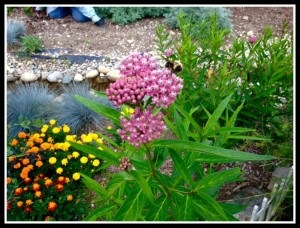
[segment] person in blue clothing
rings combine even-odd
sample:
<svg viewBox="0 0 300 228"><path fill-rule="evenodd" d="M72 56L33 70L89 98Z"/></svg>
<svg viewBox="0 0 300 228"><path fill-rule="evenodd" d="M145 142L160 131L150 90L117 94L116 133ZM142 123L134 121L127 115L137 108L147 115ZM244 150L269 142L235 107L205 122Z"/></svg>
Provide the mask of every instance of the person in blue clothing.
<svg viewBox="0 0 300 228"><path fill-rule="evenodd" d="M100 26L104 26L105 22L105 20L97 15L94 8L92 7L40 7L36 7L36 15L39 16L43 14L45 14L45 8L46 8L46 14L51 18L56 19L65 17L68 15L72 15L73 19L78 22L85 22L92 21L95 25Z"/></svg>

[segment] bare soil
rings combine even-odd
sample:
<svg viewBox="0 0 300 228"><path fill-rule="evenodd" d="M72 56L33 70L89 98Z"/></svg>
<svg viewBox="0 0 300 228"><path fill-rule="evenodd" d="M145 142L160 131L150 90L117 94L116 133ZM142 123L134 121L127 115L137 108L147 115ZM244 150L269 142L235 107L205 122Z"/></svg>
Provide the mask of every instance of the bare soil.
<svg viewBox="0 0 300 228"><path fill-rule="evenodd" d="M24 13L23 8L19 7L14 9L8 17L24 21L26 24L28 34L32 34L40 37L43 41L43 46L45 49L58 48L63 48L72 49L81 54L86 54L93 53L102 56L126 56L132 51L150 52L155 50L155 26L163 22L163 18L149 19L143 19L134 23L123 26L113 24L108 18L104 27L98 27L91 22L79 23L73 20L71 16L60 19L51 19L46 16L39 18L33 16L29 16ZM289 7L228 7L231 11L231 20L233 27L232 35L228 38L227 42L231 42L234 36L240 37L246 35L248 31L252 30L255 35L262 34L266 26L270 26L276 35L280 36L282 32L282 24L286 22L288 31L293 31L293 6ZM173 35L177 34L178 30L173 30Z"/></svg>

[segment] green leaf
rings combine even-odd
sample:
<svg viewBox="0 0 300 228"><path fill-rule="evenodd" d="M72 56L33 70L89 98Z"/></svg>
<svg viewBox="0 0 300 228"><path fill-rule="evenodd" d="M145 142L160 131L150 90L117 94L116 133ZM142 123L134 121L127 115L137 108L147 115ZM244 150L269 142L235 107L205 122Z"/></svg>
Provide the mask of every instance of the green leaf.
<svg viewBox="0 0 300 228"><path fill-rule="evenodd" d="M248 132L252 131L252 132L256 131L256 129L252 129L240 127L222 127L218 129L213 131L210 131L208 135L207 133L207 137L211 136L215 136L216 134L220 134L234 132L241 133Z"/></svg>
<svg viewBox="0 0 300 228"><path fill-rule="evenodd" d="M210 195L212 195L217 191L218 191L223 184L239 180L241 181L243 179L239 178L243 173L242 173L239 168L233 168L231 169L225 170L213 173L206 176L197 182L197 189Z"/></svg>
<svg viewBox="0 0 300 228"><path fill-rule="evenodd" d="M122 149L121 148L117 143L107 136L103 134L99 133L96 134L99 134L101 137L102 138L113 146L118 149Z"/></svg>
<svg viewBox="0 0 300 228"><path fill-rule="evenodd" d="M114 217L115 222L116 221L136 221L142 211L142 209L146 200L146 197L142 189L141 189L137 186L135 186L135 187L130 193L126 199L123 204L116 213Z"/></svg>
<svg viewBox="0 0 300 228"><path fill-rule="evenodd" d="M244 140L248 139L249 140L258 140L271 141L271 139L259 137L251 136L235 135L232 135L228 136L228 138L235 139L240 139Z"/></svg>
<svg viewBox="0 0 300 228"><path fill-rule="evenodd" d="M87 107L101 115L106 117L110 119L115 125L120 126L120 112L119 112L116 110L106 106L96 101L83 97L79 95L75 95L72 97Z"/></svg>
<svg viewBox="0 0 300 228"><path fill-rule="evenodd" d="M228 221L233 220L229 217L228 217L223 209L213 198L206 194L198 191L198 195L191 195L192 206L192 210L199 214L202 217L207 221Z"/></svg>
<svg viewBox="0 0 300 228"><path fill-rule="evenodd" d="M192 209L193 205L191 200L192 200L191 196L186 194L185 195L175 194L173 198L175 203L174 207L171 209L173 210L175 215L175 219L178 221L192 221Z"/></svg>
<svg viewBox="0 0 300 228"><path fill-rule="evenodd" d="M106 189L108 196L110 196L114 194L116 190L118 190L124 183L125 185L126 180L123 176L118 174L114 174L113 176L112 174L112 178L108 183Z"/></svg>
<svg viewBox="0 0 300 228"><path fill-rule="evenodd" d="M193 109L195 110L190 110L193 112L188 113L182 108L179 106L175 104L176 109L185 117L185 119L189 120L189 121L193 127L194 127L197 132L200 132L201 130L199 126L196 121L192 118L191 114L195 111L197 110ZM197 108L198 110L198 107Z"/></svg>
<svg viewBox="0 0 300 228"><path fill-rule="evenodd" d="M154 206L152 206L146 217L146 220L149 221L166 221L166 219L169 213L168 211L169 209L170 201L168 197L164 196L165 197L161 197L156 200Z"/></svg>
<svg viewBox="0 0 300 228"><path fill-rule="evenodd" d="M134 170L131 170L130 173L134 178L141 188L152 204L153 202L154 204L154 200L155 198L152 192L151 188L147 182L140 173Z"/></svg>
<svg viewBox="0 0 300 228"><path fill-rule="evenodd" d="M102 92L94 89L92 89L93 93L94 93L98 96L103 98L107 98L106 92Z"/></svg>
<svg viewBox="0 0 300 228"><path fill-rule="evenodd" d="M175 126L177 130L178 134L177 136L181 139L187 140L188 138L184 127L181 119L178 113L174 107L174 114L175 122Z"/></svg>
<svg viewBox="0 0 300 228"><path fill-rule="evenodd" d="M180 174L183 178L185 180L186 180L189 185L191 189L195 186L195 184L192 179L191 175L189 174L188 169L186 165L181 157L178 153L173 150L170 150L169 153L171 157L174 164L174 167L178 170Z"/></svg>
<svg viewBox="0 0 300 228"><path fill-rule="evenodd" d="M79 174L82 176L82 180L87 187L91 190L98 194L101 198L103 198L107 196L107 193L105 189L97 182L91 178L82 173Z"/></svg>
<svg viewBox="0 0 300 228"><path fill-rule="evenodd" d="M203 129L203 132L205 136L217 123L221 115L227 106L232 95L232 93L226 97L215 110L214 112L208 120L206 124Z"/></svg>
<svg viewBox="0 0 300 228"><path fill-rule="evenodd" d="M117 153L108 147L107 147L102 144L101 143L101 147L105 150L103 151L99 150L94 147L95 146L86 145L82 145L74 142L68 141L71 145L72 147L76 148L76 149L88 154L91 154L106 161L110 161L114 163L115 164L119 164L119 159L120 159L122 155L118 153Z"/></svg>
<svg viewBox="0 0 300 228"><path fill-rule="evenodd" d="M91 212L87 217L82 220L84 221L96 221L97 219L98 218L102 216L111 211L117 207L116 205L111 204L106 206L100 207Z"/></svg>
<svg viewBox="0 0 300 228"><path fill-rule="evenodd" d="M252 161L269 160L275 159L277 158L269 155L260 155L247 152L238 151L221 148L208 145L201 143L182 140L157 140L151 143L152 146L163 147L174 149L183 150L185 149L194 152L206 154L225 158L232 162L237 161L247 161L254 160Z"/></svg>

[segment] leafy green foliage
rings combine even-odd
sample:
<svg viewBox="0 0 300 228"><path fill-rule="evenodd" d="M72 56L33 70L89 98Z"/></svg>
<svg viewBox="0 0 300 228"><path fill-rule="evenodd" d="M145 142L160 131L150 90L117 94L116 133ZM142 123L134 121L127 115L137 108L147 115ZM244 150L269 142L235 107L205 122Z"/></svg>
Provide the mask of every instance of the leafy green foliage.
<svg viewBox="0 0 300 228"><path fill-rule="evenodd" d="M34 35L24 35L26 36L21 36L21 44L23 47L26 53L29 54L40 52L43 50L42 45L42 39Z"/></svg>

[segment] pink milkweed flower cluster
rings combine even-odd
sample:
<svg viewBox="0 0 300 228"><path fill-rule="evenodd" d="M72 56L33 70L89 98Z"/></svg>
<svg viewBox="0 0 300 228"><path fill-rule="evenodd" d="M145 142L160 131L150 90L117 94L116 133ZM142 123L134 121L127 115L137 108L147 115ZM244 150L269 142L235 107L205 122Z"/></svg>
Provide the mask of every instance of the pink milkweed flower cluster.
<svg viewBox="0 0 300 228"><path fill-rule="evenodd" d="M133 53L129 55L129 56L122 60L118 68L120 70L120 74L124 76L138 76L143 77L153 70L157 69L157 64L155 58L151 57L148 53L142 53L144 54L138 53Z"/></svg>
<svg viewBox="0 0 300 228"><path fill-rule="evenodd" d="M156 115L153 114L153 111L149 105L146 110L142 111L138 108L136 108L134 114L130 116L130 120L127 120L123 115L121 118L121 124L122 128L117 131L123 141L129 140L127 141L131 144L139 148L142 143L150 142L154 139L160 138L163 132L167 128L163 120L161 112Z"/></svg>
<svg viewBox="0 0 300 228"><path fill-rule="evenodd" d="M174 102L177 95L183 87L183 80L167 69L159 70L154 58L152 58L146 53L142 54L134 53L121 62L121 66L118 68L123 76L115 82L110 84L110 87L106 91L107 97L117 106L124 104L131 104L135 105L144 98L145 95L152 97L152 103L157 106L162 106L167 107Z"/></svg>
<svg viewBox="0 0 300 228"><path fill-rule="evenodd" d="M145 76L144 79L146 86L146 93L147 95L152 97L152 103L156 105L157 107L162 106L167 108L171 103L174 103L177 95L183 87L183 79L182 79L174 74L168 69L163 69L165 70L157 70L153 71L148 75L150 76Z"/></svg>
<svg viewBox="0 0 300 228"><path fill-rule="evenodd" d="M123 77L119 79L115 82L110 84L110 88L106 90L106 94L108 98L112 101L115 106L117 106L121 105L125 103L136 105L138 102L142 100L145 94L145 85L146 85L142 78L138 76L126 76L128 77Z"/></svg>

